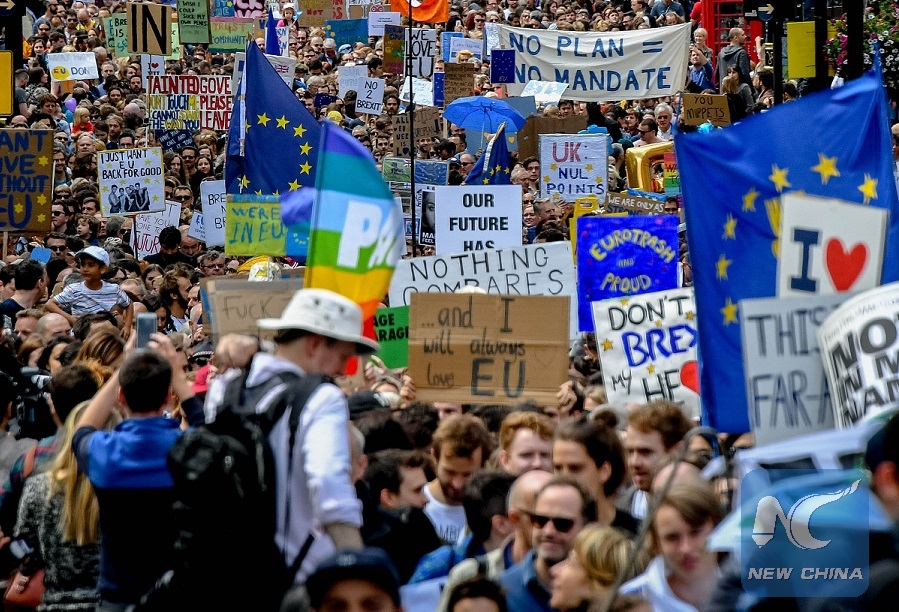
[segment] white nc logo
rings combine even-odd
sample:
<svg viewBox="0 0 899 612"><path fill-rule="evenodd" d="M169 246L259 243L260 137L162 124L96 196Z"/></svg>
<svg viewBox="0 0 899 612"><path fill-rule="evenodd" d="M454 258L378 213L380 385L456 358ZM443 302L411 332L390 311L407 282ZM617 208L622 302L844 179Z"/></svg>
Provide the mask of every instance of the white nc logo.
<svg viewBox="0 0 899 612"><path fill-rule="evenodd" d="M818 508L836 501L855 492L861 480L856 480L851 486L833 493L808 495L800 499L790 508L789 512L786 516L779 502L774 496L766 496L758 502L752 538L757 545L761 548L773 539L778 518L783 525L790 542L797 547L804 550L814 550L826 547L831 542L816 539L810 532L809 525L812 515Z"/></svg>

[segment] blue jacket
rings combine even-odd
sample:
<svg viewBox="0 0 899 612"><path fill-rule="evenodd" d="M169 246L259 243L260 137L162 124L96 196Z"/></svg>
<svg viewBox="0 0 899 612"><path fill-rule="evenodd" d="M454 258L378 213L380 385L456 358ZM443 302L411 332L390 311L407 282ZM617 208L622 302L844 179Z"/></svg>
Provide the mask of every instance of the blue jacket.
<svg viewBox="0 0 899 612"><path fill-rule="evenodd" d="M532 550L521 562L508 569L500 576L499 581L506 592L508 610L536 612L534 611L552 612L549 602L551 594L539 583L534 564L536 552Z"/></svg>

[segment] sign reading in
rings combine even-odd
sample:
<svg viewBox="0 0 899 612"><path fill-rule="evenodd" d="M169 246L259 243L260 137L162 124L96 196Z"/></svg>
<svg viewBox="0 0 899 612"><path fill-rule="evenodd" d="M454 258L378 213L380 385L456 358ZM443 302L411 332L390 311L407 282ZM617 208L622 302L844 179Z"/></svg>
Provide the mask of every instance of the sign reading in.
<svg viewBox="0 0 899 612"><path fill-rule="evenodd" d="M264 256L284 256L286 247L286 229L281 220L280 196L268 195L259 196L253 195L237 195L227 194L225 252L230 255Z"/></svg>
<svg viewBox="0 0 899 612"><path fill-rule="evenodd" d="M132 55L141 54L162 55L167 56L172 54L172 21L173 7L167 5L144 3L130 3L126 4L128 17L127 52Z"/></svg>

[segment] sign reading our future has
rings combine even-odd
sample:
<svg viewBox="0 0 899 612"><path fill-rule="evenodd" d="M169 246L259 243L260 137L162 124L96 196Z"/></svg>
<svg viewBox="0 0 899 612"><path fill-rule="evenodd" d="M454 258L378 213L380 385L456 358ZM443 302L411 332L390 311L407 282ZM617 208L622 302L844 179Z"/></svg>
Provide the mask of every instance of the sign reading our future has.
<svg viewBox="0 0 899 612"><path fill-rule="evenodd" d="M698 371L696 356L696 312L692 287L644 294L631 298L603 300L592 304L596 333L597 351L601 359L606 389L610 402L623 405L631 402L644 403L660 399L676 402L683 406L688 414L694 417L699 416Z"/></svg>
<svg viewBox="0 0 899 612"><path fill-rule="evenodd" d="M439 255L516 246L521 244L522 211L521 206L521 188L517 185L492 185L488 186L437 186L435 190L436 200L436 210L432 210L423 201L423 230L436 219L435 240L436 250Z"/></svg>
<svg viewBox="0 0 899 612"><path fill-rule="evenodd" d="M514 83L507 84L510 94L518 96L529 81L552 81L569 84L565 94L566 99L595 102L674 95L682 87L687 75L688 59L687 49L691 26L687 23L670 27L620 32L580 32L556 30L540 30L499 26L500 48L516 50L515 75Z"/></svg>
<svg viewBox="0 0 899 612"><path fill-rule="evenodd" d="M629 297L640 294L677 288L678 247L677 233L678 217L671 215L661 216L619 217L582 217L577 220L577 236L576 251L579 303L579 330L593 332L592 302L618 297Z"/></svg>
<svg viewBox="0 0 899 612"><path fill-rule="evenodd" d="M32 231L49 231L53 166L53 132L48 130L0 129L0 230L5 231L27 230Z"/></svg>
<svg viewBox="0 0 899 612"><path fill-rule="evenodd" d="M417 396L424 401L515 404L527 399L555 405L558 388L567 378L568 329L568 299L561 297L415 293L412 298L409 329L409 356L410 374L416 382Z"/></svg>
<svg viewBox="0 0 899 612"><path fill-rule="evenodd" d="M540 134L540 152L541 172L540 191L544 196L557 194L565 198L594 195L601 199L605 198L608 172L608 136L601 134L592 135L570 134Z"/></svg>

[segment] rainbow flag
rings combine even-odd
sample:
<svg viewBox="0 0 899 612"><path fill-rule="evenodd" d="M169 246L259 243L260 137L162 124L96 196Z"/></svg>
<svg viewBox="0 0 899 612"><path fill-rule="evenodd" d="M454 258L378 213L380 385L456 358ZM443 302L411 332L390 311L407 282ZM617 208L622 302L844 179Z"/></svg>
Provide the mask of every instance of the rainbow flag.
<svg viewBox="0 0 899 612"><path fill-rule="evenodd" d="M373 334L373 321L378 305L385 297L396 265L404 250L404 233L402 209L377 169L369 151L347 132L338 126L326 121L322 125L316 181L316 196L310 236L310 245L304 287L329 289L351 299L362 307L367 333Z"/></svg>

